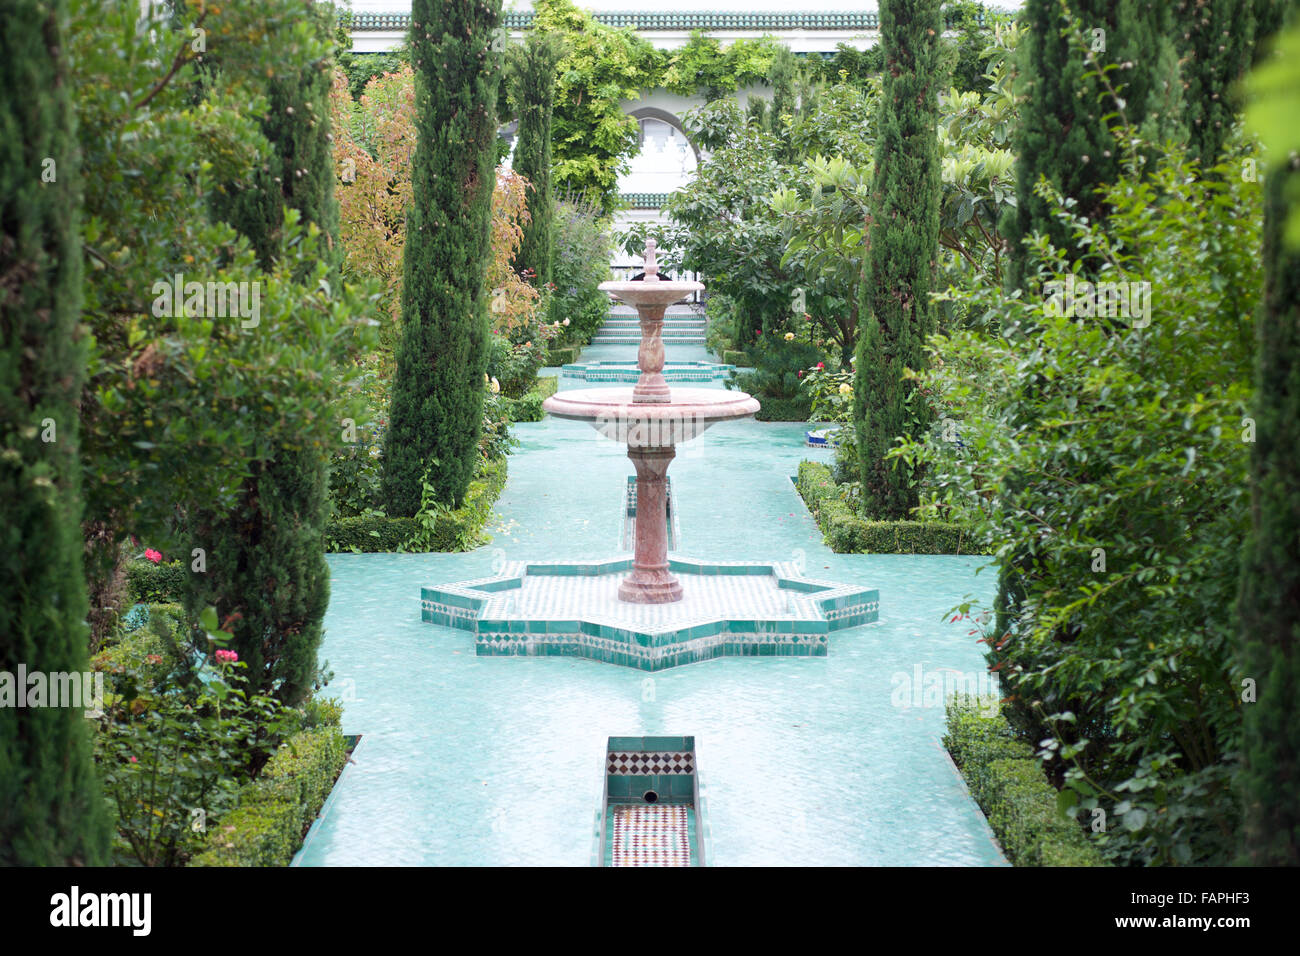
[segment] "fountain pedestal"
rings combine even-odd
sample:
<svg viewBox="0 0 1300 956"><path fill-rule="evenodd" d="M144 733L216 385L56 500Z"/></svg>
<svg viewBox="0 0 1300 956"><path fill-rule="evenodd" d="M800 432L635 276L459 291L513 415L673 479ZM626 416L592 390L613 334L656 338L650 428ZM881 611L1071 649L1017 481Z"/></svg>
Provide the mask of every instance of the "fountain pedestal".
<svg viewBox="0 0 1300 956"><path fill-rule="evenodd" d="M640 374L633 390L633 403L667 403L671 401L669 386L662 372L665 364L665 352L662 336L663 323L667 305L642 305L637 307L642 339L638 347L638 365Z"/></svg>
<svg viewBox="0 0 1300 956"><path fill-rule="evenodd" d="M667 550L666 506L666 471L676 453L672 445L661 447L638 447L629 445L628 456L636 469L636 501L637 515L633 571L620 583L618 599L632 603L647 604L673 603L683 598L682 586L669 569ZM650 520L642 521L643 514Z"/></svg>

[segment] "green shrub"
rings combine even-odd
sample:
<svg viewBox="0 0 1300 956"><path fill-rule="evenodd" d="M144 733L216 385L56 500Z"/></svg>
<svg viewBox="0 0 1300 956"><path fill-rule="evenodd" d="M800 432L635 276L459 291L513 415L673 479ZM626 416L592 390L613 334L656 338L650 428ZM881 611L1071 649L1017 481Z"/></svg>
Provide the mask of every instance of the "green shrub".
<svg viewBox="0 0 1300 956"><path fill-rule="evenodd" d="M800 340L786 341L778 336L768 336L744 349L753 367L750 371L731 373L726 387L740 389L762 399L796 399L810 407L811 399L802 387L802 376L805 371L825 359L825 354L816 346Z"/></svg>
<svg viewBox="0 0 1300 956"><path fill-rule="evenodd" d="M520 345L505 336L493 333L490 338L487 374L498 381L501 395L506 398L515 399L522 397L533 385L539 371L547 360L547 354L538 332L536 341L529 339Z"/></svg>
<svg viewBox="0 0 1300 956"><path fill-rule="evenodd" d="M504 487L507 476L507 467L505 458L483 464L479 475L471 483L463 506L438 517L430 551L459 551L470 550L481 542L483 528L491 514L491 508ZM416 518L396 518L373 514L332 520L326 527L326 551L371 553L398 551L422 530Z"/></svg>
<svg viewBox="0 0 1300 956"><path fill-rule="evenodd" d="M737 368L752 368L752 363L748 357L743 351L735 350L725 350L721 352L722 359L722 363L734 366Z"/></svg>
<svg viewBox="0 0 1300 956"><path fill-rule="evenodd" d="M241 791L238 806L212 825L206 849L192 860L191 866L288 866L305 833L323 805L347 759L346 741L336 723L302 731L289 739L271 758L258 777Z"/></svg>
<svg viewBox="0 0 1300 956"><path fill-rule="evenodd" d="M580 348L576 346L552 348L546 356L545 367L562 367L563 365L576 363L580 354Z"/></svg>
<svg viewBox="0 0 1300 956"><path fill-rule="evenodd" d="M147 560L139 560L130 562L127 568L127 590L131 603L156 604L179 602L182 598L186 584L185 575L188 570L185 564L179 561L155 564Z"/></svg>
<svg viewBox="0 0 1300 956"><path fill-rule="evenodd" d="M144 623L133 631L121 633L117 640L106 645L92 660L92 668L110 673L136 669L154 680L160 680L180 662L178 656L187 639L183 626L185 615L182 605L175 603L147 604L143 616Z"/></svg>
<svg viewBox="0 0 1300 956"><path fill-rule="evenodd" d="M874 521L861 518L843 498L841 488L833 480L830 468L818 462L800 462L797 483L797 489L823 533L825 542L835 553L944 554L981 553L972 551L973 542L969 532L960 525L936 522L900 521Z"/></svg>
<svg viewBox="0 0 1300 956"><path fill-rule="evenodd" d="M94 750L106 798L114 813L113 859L118 865L179 866L206 848L208 838L202 827L194 828L196 808L208 819L222 819L237 806L244 787L287 738L301 730L301 716L269 696L249 692L244 661L203 661L166 642L152 647L143 628L119 641L114 668L104 675L106 689ZM200 623L209 637L217 638L215 610L208 608ZM160 612L152 616L150 629L163 636L170 615ZM220 632L221 640L229 640L228 632Z"/></svg>
<svg viewBox="0 0 1300 956"><path fill-rule="evenodd" d="M754 417L760 421L808 421L811 413L811 398L802 395L789 398L778 398L759 395L760 408Z"/></svg>
<svg viewBox="0 0 1300 956"><path fill-rule="evenodd" d="M525 394L518 399L506 399L506 408L512 422L534 422L541 421L545 414L542 407L544 400L554 394L558 387L558 376L544 376L536 379L536 384Z"/></svg>
<svg viewBox="0 0 1300 956"><path fill-rule="evenodd" d="M947 729L943 741L1013 866L1102 866L1107 865L1078 824L1063 816L1058 810L1056 789L1048 782L1029 743L1016 737L1002 715L983 712L990 702L986 699L952 698L947 705Z"/></svg>
<svg viewBox="0 0 1300 956"><path fill-rule="evenodd" d="M609 296L597 287L610 278L609 263L612 251L612 242L607 223L602 217L598 208L582 201L561 200L557 204L554 220L553 281L555 288L549 303L550 321L564 323L567 318L566 340L585 345L604 323L609 311Z"/></svg>

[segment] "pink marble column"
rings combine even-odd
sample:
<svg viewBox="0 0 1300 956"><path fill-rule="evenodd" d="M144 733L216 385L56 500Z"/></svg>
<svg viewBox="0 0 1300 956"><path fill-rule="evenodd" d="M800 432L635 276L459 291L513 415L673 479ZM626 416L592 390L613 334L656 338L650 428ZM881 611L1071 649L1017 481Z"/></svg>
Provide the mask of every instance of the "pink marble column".
<svg viewBox="0 0 1300 956"><path fill-rule="evenodd" d="M628 454L636 469L636 508L634 570L621 582L618 593L619 600L633 603L658 604L680 601L682 597L682 585L668 569L666 511L667 505L666 472L675 455L674 446L629 447Z"/></svg>
<svg viewBox="0 0 1300 956"><path fill-rule="evenodd" d="M671 401L670 390L662 372L665 362L665 355L662 334L666 305L645 303L637 305L641 336L638 352L638 366L640 374L633 390L633 403L667 403ZM648 284L660 282L656 254L657 242L653 239L647 239L644 262L644 282Z"/></svg>
<svg viewBox="0 0 1300 956"><path fill-rule="evenodd" d="M640 374L633 390L633 403L668 403L671 399L669 386L662 373L665 362L665 352L662 336L663 323L666 307L662 305L637 305L641 337L638 351L638 364Z"/></svg>

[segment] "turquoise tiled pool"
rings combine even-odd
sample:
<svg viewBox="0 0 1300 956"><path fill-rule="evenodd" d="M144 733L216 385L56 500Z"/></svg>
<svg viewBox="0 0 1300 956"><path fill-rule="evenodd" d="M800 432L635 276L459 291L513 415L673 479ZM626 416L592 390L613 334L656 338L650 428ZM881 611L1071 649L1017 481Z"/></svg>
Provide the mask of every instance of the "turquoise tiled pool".
<svg viewBox="0 0 1300 956"><path fill-rule="evenodd" d="M587 865L593 814L599 806L605 745L609 735L694 734L700 770L708 784L714 865L992 865L1004 862L986 825L941 747L942 708L922 704L921 690L899 682L919 674L982 673L983 660L966 623L945 621L943 613L967 593L988 601L995 586L990 571L975 576L983 558L833 555L789 482L799 461L813 454L803 444L804 424L734 423L718 426L681 449L672 469L686 556L708 560L802 561L808 577L880 589L880 622L831 634L829 656L818 658L723 658L652 673L565 657L505 658L475 656L472 634L420 622L420 587L489 576L504 561L574 560L616 552L628 463L624 450L580 423L551 420L516 427L522 444L513 457L491 545L468 554L331 555L332 593L323 652L336 676L328 692L345 697L344 731L366 735L298 860L305 865Z"/></svg>

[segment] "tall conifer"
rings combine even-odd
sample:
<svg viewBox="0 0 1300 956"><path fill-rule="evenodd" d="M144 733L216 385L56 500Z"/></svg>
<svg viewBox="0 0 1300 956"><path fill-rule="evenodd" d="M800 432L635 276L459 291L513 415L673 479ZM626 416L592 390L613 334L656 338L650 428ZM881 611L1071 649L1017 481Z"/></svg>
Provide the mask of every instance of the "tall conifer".
<svg viewBox="0 0 1300 956"><path fill-rule="evenodd" d="M562 52L558 37L534 32L518 50L515 74L519 112L519 126L513 166L530 184L527 200L530 219L524 226L520 245L514 261L515 270L521 273L531 271L537 284L543 285L551 280L552 265L554 201L551 185L552 148L551 131L556 67Z"/></svg>
<svg viewBox="0 0 1300 956"><path fill-rule="evenodd" d="M87 600L81 558L78 434L78 399L87 357L77 330L82 297L81 249L77 221L80 193L74 123L63 37L66 7L62 0L13 0L0 7L0 451L0 498L5 512L0 537L0 865L102 864L107 848L107 819L91 753L91 726L82 700L53 699L55 674L81 675L88 670ZM45 674L43 700L30 695L27 674Z"/></svg>
<svg viewBox="0 0 1300 956"><path fill-rule="evenodd" d="M488 262L496 135L495 108L500 71L498 55L491 47L501 8L501 0L412 0L410 50L415 73L417 146L412 169L413 204L407 216L402 299L403 324L384 451L383 493L390 516L413 515L420 509L423 479L427 476L437 501L454 506L462 503L475 469L480 431L489 328L484 284Z"/></svg>
<svg viewBox="0 0 1300 956"><path fill-rule="evenodd" d="M206 568L190 575L187 601L192 612L213 605L233 637L232 647L246 664L251 688L262 690L277 686L276 696L295 705L309 695L318 669L317 654L329 598L329 569L324 556L324 528L328 515L328 457L317 436L286 430L267 437L268 454L250 463L250 471L226 507L191 515L193 541L206 552ZM285 210L297 209L304 228L313 223L322 230L333 266L338 262L338 209L335 197L328 98L331 84L330 39L332 22L328 8L306 0L303 12L316 31L306 67L282 70L267 82L268 111L261 124L272 151L267 165L250 185L231 189L216 211L247 237L266 268L281 255Z"/></svg>
<svg viewBox="0 0 1300 956"><path fill-rule="evenodd" d="M919 500L910 470L884 456L899 435L923 433L930 421L913 383L904 379L905 369L919 370L923 366L925 338L933 331L933 308L930 301L938 252L940 180L937 139L940 17L938 0L883 0L880 10L881 34L885 65L873 174L869 272L861 310L863 325L857 350L854 405L864 510L873 517L903 519Z"/></svg>
<svg viewBox="0 0 1300 956"><path fill-rule="evenodd" d="M1300 667L1300 248L1286 244L1287 217L1297 215L1295 196L1300 195L1300 162L1293 154L1266 173L1263 242L1264 288L1256 323L1257 351L1256 394L1254 402L1255 436L1251 462L1252 526L1243 554L1238 603L1241 674L1255 683L1254 699L1244 702L1242 765L1237 783L1243 798L1245 862L1269 866L1300 866ZM1300 3L1291 3L1290 30L1300 29Z"/></svg>

